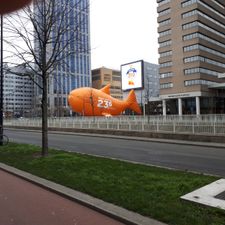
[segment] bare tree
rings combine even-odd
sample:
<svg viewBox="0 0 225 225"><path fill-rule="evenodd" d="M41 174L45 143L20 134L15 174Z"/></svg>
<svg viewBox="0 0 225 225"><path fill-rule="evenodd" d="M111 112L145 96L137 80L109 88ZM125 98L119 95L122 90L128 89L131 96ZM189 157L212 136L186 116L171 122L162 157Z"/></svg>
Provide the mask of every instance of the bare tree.
<svg viewBox="0 0 225 225"><path fill-rule="evenodd" d="M10 57L13 58L13 63L17 62L23 64L30 69L31 73L27 74L30 78L41 91L42 131L42 156L48 156L48 86L50 78L56 79L54 71L61 67L62 65L66 68L70 67L66 63L66 58L83 53L88 53L89 47L84 39L85 29L88 29L87 21L89 8L89 0L34 0L33 4L23 9L22 11L11 14L5 18L4 26L7 34L7 44L10 45L11 53Z"/></svg>

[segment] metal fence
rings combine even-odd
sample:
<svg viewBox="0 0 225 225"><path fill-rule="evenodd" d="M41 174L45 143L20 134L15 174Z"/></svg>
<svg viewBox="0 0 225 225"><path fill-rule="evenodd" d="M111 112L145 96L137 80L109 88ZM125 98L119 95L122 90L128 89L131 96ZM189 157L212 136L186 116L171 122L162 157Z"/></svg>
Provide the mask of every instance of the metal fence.
<svg viewBox="0 0 225 225"><path fill-rule="evenodd" d="M146 132L144 131L159 132L198 134L223 135L225 136L225 115L224 114L220 115L204 115L194 116L192 115L182 116L130 116L108 117L110 118L102 117L80 117L58 118L48 118L48 127L67 128L94 129L105 129L118 130L135 131L139 131ZM41 118L31 119L23 118L25 119L20 119L4 120L4 125L18 126L41 127Z"/></svg>

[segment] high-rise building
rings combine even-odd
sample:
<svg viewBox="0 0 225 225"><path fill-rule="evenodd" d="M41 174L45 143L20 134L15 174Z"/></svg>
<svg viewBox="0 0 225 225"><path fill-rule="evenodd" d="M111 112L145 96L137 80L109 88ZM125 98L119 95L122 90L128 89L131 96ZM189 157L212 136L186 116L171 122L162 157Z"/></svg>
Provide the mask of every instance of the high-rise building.
<svg viewBox="0 0 225 225"><path fill-rule="evenodd" d="M57 37L57 32L63 32L62 38L60 36L60 41L62 42L63 50L60 54L59 57L63 56L63 61L59 62L52 72L52 75L50 75L48 87L48 96L49 116L62 116L69 115L69 108L67 100L68 93L73 89L86 86L90 86L91 82L91 69L90 46L90 23L89 0L62 0L55 4L55 11L60 12L61 8L59 7L64 7L65 4L68 10L62 13L66 15L60 16L59 20L65 20L56 22L59 25L64 24L65 28L66 29L58 31L56 25L52 32L52 37ZM47 56L48 58L48 53L54 51L54 41L53 39L52 44L48 44L48 51ZM36 93L38 93L37 105L40 105L41 90L37 88Z"/></svg>
<svg viewBox="0 0 225 225"><path fill-rule="evenodd" d="M223 74L225 71L225 4L224 0L157 0L158 5L157 9L158 13L159 52L160 56L159 61L160 67L159 71L160 81L160 97L163 101L163 114L198 114L225 113L225 80Z"/></svg>
<svg viewBox="0 0 225 225"><path fill-rule="evenodd" d="M108 84L110 84L110 92L111 96L118 99L122 99L121 79L121 75L119 70L110 69L108 68L102 67L100 68L99 68L92 70L92 87L98 89L100 89Z"/></svg>

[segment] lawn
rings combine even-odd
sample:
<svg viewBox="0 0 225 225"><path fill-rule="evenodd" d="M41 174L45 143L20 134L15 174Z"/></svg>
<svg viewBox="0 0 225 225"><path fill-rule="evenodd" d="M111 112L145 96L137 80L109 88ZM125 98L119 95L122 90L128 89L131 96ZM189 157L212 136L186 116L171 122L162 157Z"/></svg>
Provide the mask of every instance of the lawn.
<svg viewBox="0 0 225 225"><path fill-rule="evenodd" d="M115 160L56 150L50 150L49 156L45 158L39 158L40 148L36 146L10 143L9 146L0 146L0 160L1 162L50 180L109 202L141 214L172 225L225 225L225 212L221 210L203 206L193 203L180 200L181 196L220 178L217 177L207 176L179 171L170 170L149 166L131 163Z"/></svg>

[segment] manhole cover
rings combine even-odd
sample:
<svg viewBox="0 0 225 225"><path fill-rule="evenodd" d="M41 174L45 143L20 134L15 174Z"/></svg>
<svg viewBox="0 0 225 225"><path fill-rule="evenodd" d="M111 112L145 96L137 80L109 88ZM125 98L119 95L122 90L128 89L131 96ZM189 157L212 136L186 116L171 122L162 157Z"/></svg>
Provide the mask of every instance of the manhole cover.
<svg viewBox="0 0 225 225"><path fill-rule="evenodd" d="M215 198L223 200L225 200L225 191L215 196Z"/></svg>

